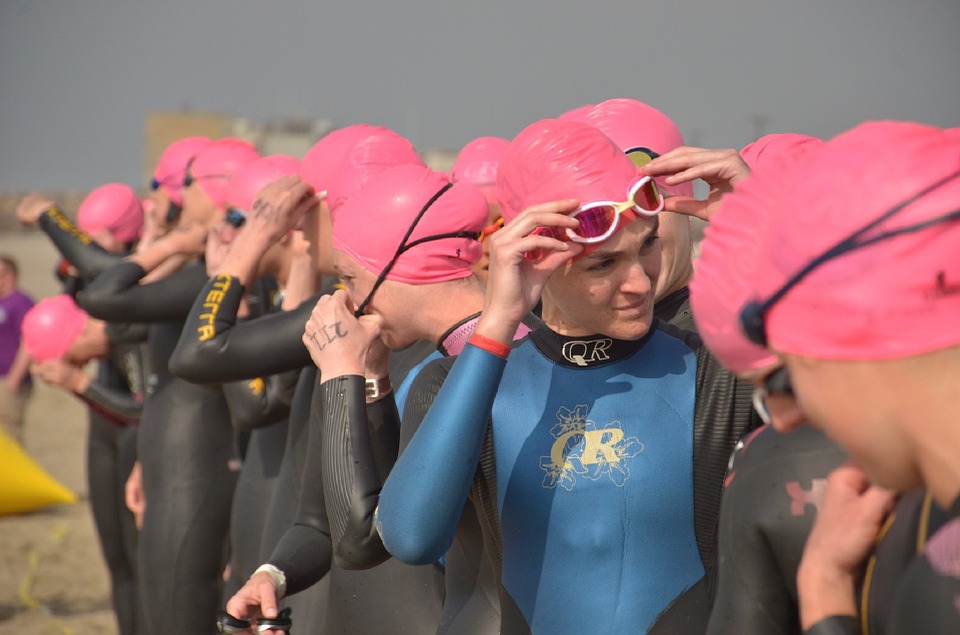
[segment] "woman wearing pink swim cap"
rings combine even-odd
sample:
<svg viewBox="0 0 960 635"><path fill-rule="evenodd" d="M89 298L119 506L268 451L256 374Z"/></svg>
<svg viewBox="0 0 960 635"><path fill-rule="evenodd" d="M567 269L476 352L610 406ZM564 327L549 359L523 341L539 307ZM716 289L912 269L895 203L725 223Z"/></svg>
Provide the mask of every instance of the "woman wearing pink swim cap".
<svg viewBox="0 0 960 635"><path fill-rule="evenodd" d="M402 374L387 371L384 345L377 338L378 334L390 347L404 347L419 339L431 344L402 351L404 361L390 360L408 368L421 361L434 345L450 354L458 351L482 304L482 290L470 267L480 253L476 237L486 220L486 205L481 192L468 185L451 185L445 175L409 162L374 173L336 209L334 220L334 261L347 289L319 299L301 334L323 378L314 399L324 407L314 409L298 521L277 546L264 567L228 604L230 614L247 618L272 609L279 598L300 589L317 575L317 564L298 556L311 545L305 528L328 522L336 560L330 570L330 600L341 609L325 618L322 632L435 632L442 620L451 633L464 632L456 611L464 605L451 600L449 619L440 619L443 577L435 565L412 567L386 557L381 544L361 537L373 533L369 520L377 500L370 495L369 479L383 479L397 453L398 427L390 379L403 391ZM448 590L447 598L471 597L473 588ZM487 598L476 596L485 608L485 619L495 614ZM449 561L447 571L462 571L463 560ZM345 183L331 184L331 193L355 180L347 173ZM469 570L450 580L469 580Z"/></svg>
<svg viewBox="0 0 960 635"><path fill-rule="evenodd" d="M785 374L804 416L848 450L856 462L832 473L797 574L801 623L808 633L858 633L870 623L889 633L952 633L960 629L960 572L953 564L960 549L960 463L955 421L956 372L960 337L955 327L958 305L951 280L960 274L955 267L960 196L960 143L946 132L921 124L872 121L830 140L775 188L766 187L777 173L756 174L757 186L734 192L725 203L724 213L756 208L772 216L772 229L758 256L766 283L747 278L753 293L737 319L750 341L770 347L785 364ZM863 614L858 616L855 585L891 504L891 494L879 485L901 492L925 484L930 496L909 513L900 510L913 494L900 498L894 529L886 529L867 570L868 586L883 589L879 603L860 598ZM902 516L920 519L919 529L894 559L906 563L884 571L884 551ZM785 433L797 426L802 417L779 418L774 411L773 424Z"/></svg>
<svg viewBox="0 0 960 635"><path fill-rule="evenodd" d="M708 601L706 585L715 547L714 521L726 460L737 439L758 423L748 408L749 393L715 363L693 335L653 320L653 299L660 262L656 216L664 201L618 145L594 127L573 121L544 120L527 127L512 141L499 166L498 191L505 227L492 236L491 265L484 309L473 335L453 364L430 363L417 378L432 390L419 400L418 420L408 422L416 430L383 487L375 522L385 548L397 558L410 563L432 562L448 549L468 499L472 503L495 568L503 632L596 632L598 625L610 632L690 633L705 629ZM544 325L510 346L519 321L542 298Z"/></svg>

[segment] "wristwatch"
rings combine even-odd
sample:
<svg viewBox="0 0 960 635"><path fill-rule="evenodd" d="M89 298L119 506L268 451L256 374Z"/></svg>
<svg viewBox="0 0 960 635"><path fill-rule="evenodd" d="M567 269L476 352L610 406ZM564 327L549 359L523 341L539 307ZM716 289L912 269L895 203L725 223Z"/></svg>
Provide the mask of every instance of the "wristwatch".
<svg viewBox="0 0 960 635"><path fill-rule="evenodd" d="M365 395L368 402L376 401L382 398L391 392L392 388L389 376L374 379L367 378L365 381Z"/></svg>

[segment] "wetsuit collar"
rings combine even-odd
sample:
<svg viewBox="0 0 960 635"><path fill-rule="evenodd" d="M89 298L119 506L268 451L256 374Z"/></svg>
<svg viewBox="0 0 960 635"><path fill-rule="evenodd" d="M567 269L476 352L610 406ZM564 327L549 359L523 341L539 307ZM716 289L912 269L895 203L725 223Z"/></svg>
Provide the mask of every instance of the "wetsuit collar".
<svg viewBox="0 0 960 635"><path fill-rule="evenodd" d="M468 341L470 336L475 330L481 313L477 313L466 318L449 329L441 338L438 347L439 352L445 356L452 356L459 355ZM514 337L515 341L521 339L531 332L530 326L521 322Z"/></svg>
<svg viewBox="0 0 960 635"><path fill-rule="evenodd" d="M686 319L690 319L689 294L689 290L686 286L655 302L654 309L654 316L664 322L668 323L675 324L677 319L681 316Z"/></svg>
<svg viewBox="0 0 960 635"><path fill-rule="evenodd" d="M629 357L642 348L649 340L658 326L656 319L647 334L637 340L620 340L597 334L585 337L567 336L561 335L544 326L533 331L530 336L536 346L546 357L563 366L586 369L617 362Z"/></svg>
<svg viewBox="0 0 960 635"><path fill-rule="evenodd" d="M476 313L468 317L451 327L440 339L438 349L444 356L452 356L459 355L471 335L475 329L481 313Z"/></svg>

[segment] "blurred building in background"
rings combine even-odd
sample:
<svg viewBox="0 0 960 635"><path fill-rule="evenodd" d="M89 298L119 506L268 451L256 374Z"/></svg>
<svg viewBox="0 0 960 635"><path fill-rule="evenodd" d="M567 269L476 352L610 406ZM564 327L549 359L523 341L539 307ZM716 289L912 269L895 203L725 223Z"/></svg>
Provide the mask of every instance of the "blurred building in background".
<svg viewBox="0 0 960 635"><path fill-rule="evenodd" d="M129 184L146 197L153 169L164 149L175 140L192 136L203 136L212 138L237 137L253 143L263 155L284 154L302 158L312 145L336 127L331 120L323 118L291 117L260 123L230 113L192 110L152 111L145 116L143 127L143 150L140 183ZM15 208L17 203L27 192L0 192L0 230L16 229ZM63 191L47 190L45 194L56 201L67 215L72 217L86 193L85 191ZM456 156L455 152L439 149L421 150L424 160L431 168L449 172Z"/></svg>

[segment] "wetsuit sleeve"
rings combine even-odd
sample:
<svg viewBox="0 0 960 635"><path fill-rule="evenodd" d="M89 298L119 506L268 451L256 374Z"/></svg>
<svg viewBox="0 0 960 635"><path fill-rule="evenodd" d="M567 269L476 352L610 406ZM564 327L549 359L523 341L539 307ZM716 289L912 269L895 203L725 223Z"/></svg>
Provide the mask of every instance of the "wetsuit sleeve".
<svg viewBox="0 0 960 635"><path fill-rule="evenodd" d="M102 385L97 382L91 382L85 391L77 396L93 410L111 422L123 425L138 423L142 409L142 401L138 401L129 391L113 389Z"/></svg>
<svg viewBox="0 0 960 635"><path fill-rule="evenodd" d="M425 418L399 458L383 488L375 521L384 544L391 554L407 564L428 564L437 561L450 546L472 484L492 408L506 360L469 344L457 359ZM416 391L416 381L409 400Z"/></svg>
<svg viewBox="0 0 960 635"><path fill-rule="evenodd" d="M268 562L284 572L287 583L287 596L305 589L315 583L329 571L332 563L332 544L323 486L323 474L319 463L322 459L324 440L320 430L308 425L306 461L303 469L296 521L284 534L275 547ZM323 406L316 389L311 400L311 412Z"/></svg>
<svg viewBox="0 0 960 635"><path fill-rule="evenodd" d="M824 619L818 622L805 631L803 635L857 635L861 632L859 622L857 618L850 616L835 616Z"/></svg>
<svg viewBox="0 0 960 635"><path fill-rule="evenodd" d="M82 308L95 317L108 321L152 323L178 320L187 315L199 290L207 278L202 262L195 261L166 277L148 284L138 284L146 274L141 266L133 262L124 260L103 272L78 294L77 299Z"/></svg>
<svg viewBox="0 0 960 635"><path fill-rule="evenodd" d="M104 271L123 260L124 255L108 252L101 247L73 223L58 208L51 208L40 216L38 220L38 226L50 239L56 248L67 261L77 269L84 280L91 280Z"/></svg>
<svg viewBox="0 0 960 635"><path fill-rule="evenodd" d="M142 348L139 343L127 344L119 344L111 340L111 357L115 368L122 368L125 387L121 387L98 380L92 381L79 397L93 410L108 420L118 424L131 424L139 422L144 399L144 374Z"/></svg>
<svg viewBox="0 0 960 635"><path fill-rule="evenodd" d="M293 392L289 388L290 382L274 375L263 378L258 378L248 381L230 382L223 385L223 391L234 429L240 433L271 425L289 415ZM292 371L295 376L299 376L299 371Z"/></svg>
<svg viewBox="0 0 960 635"><path fill-rule="evenodd" d="M237 312L245 289L234 276L220 274L209 279L194 299L179 341L170 359L169 365L171 372L189 381L200 383L237 381L296 370L313 363L302 342L303 329L319 296L314 296L292 311L270 313L255 319L238 322Z"/></svg>
<svg viewBox="0 0 960 635"><path fill-rule="evenodd" d="M399 448L399 418L392 395L368 405L365 401L365 378L358 375L347 375L324 382L316 389L324 406L311 412L311 428L323 430L324 439L321 465L331 525L335 556L339 565L346 569L365 569L376 565L390 558L374 526L373 518L383 484L396 460Z"/></svg>

